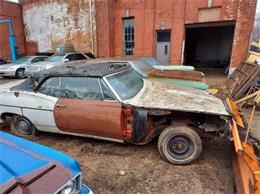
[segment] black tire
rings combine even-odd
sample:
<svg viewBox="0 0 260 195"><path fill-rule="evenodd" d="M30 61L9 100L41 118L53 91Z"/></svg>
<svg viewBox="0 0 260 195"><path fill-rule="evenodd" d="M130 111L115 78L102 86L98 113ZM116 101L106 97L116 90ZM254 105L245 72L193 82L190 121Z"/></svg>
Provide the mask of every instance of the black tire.
<svg viewBox="0 0 260 195"><path fill-rule="evenodd" d="M38 132L36 128L29 120L24 117L20 116L14 116L11 121L10 129L12 133L16 135L26 137L24 136L29 136L36 135Z"/></svg>
<svg viewBox="0 0 260 195"><path fill-rule="evenodd" d="M172 126L168 127L160 134L158 142L158 149L160 154L163 159L173 164L180 165L184 165L192 163L198 159L202 151L202 145L201 140L198 134L193 130L184 124L183 126L178 126L176 127Z"/></svg>
<svg viewBox="0 0 260 195"><path fill-rule="evenodd" d="M25 77L25 69L21 68L20 68L16 70L15 77L18 79L24 79Z"/></svg>

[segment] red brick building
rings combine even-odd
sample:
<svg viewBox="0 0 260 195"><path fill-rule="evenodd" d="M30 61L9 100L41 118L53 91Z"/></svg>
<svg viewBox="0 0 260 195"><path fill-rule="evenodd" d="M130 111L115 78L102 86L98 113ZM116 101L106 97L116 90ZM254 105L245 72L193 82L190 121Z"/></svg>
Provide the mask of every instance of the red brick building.
<svg viewBox="0 0 260 195"><path fill-rule="evenodd" d="M86 51L88 50L92 51L99 57L122 56L126 55L145 56L151 56L156 57L162 64L183 64L192 65L198 68L210 68L215 67L225 70L238 66L240 62L246 59L256 10L256 0L36 0L20 0L23 11L23 19L25 27L26 43L28 53L43 52L54 52L57 44L68 43L73 43L76 50Z"/></svg>
<svg viewBox="0 0 260 195"><path fill-rule="evenodd" d="M256 0L96 0L97 43L97 53L99 57L114 56L120 56L130 54L137 56L153 56L158 58L162 63L179 64L189 64L201 67L216 67L225 68L230 66L233 68L246 58L255 15L256 5Z"/></svg>
<svg viewBox="0 0 260 195"><path fill-rule="evenodd" d="M24 55L26 53L25 48L25 44L24 29L22 21L22 13L20 4L1 0L0 3L0 19L11 19L12 21L15 37L16 35L16 42L18 49L18 51L20 55ZM11 57L11 53L9 43L9 33L10 35L9 25L5 23L0 23L0 58L6 58L10 59Z"/></svg>

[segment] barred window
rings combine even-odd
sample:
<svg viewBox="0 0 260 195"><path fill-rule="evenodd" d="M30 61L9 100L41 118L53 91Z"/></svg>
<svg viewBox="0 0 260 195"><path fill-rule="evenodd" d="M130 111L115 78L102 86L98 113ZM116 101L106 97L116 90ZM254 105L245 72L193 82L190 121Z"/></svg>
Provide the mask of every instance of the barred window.
<svg viewBox="0 0 260 195"><path fill-rule="evenodd" d="M123 34L124 54L126 55L133 55L134 43L134 18L124 18L123 21Z"/></svg>

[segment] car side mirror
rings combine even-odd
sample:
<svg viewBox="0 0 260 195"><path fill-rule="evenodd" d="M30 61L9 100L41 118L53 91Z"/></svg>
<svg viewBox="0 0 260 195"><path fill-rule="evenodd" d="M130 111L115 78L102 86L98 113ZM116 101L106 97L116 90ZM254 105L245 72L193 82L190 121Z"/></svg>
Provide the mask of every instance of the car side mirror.
<svg viewBox="0 0 260 195"><path fill-rule="evenodd" d="M68 61L70 60L66 58L65 60L64 58L64 63L70 62Z"/></svg>

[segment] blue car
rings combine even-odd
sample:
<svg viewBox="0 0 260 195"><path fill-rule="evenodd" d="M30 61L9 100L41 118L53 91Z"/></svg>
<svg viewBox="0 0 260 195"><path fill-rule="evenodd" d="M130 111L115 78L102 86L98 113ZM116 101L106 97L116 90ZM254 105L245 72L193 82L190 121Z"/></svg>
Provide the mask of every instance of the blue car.
<svg viewBox="0 0 260 195"><path fill-rule="evenodd" d="M91 194L92 192L86 185L82 184L82 179L80 169L78 162L65 154L50 148L0 131L0 193L25 193L44 194L46 193L51 194L53 193L70 194L76 193Z"/></svg>

